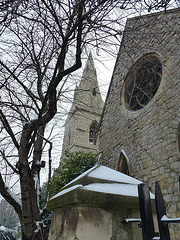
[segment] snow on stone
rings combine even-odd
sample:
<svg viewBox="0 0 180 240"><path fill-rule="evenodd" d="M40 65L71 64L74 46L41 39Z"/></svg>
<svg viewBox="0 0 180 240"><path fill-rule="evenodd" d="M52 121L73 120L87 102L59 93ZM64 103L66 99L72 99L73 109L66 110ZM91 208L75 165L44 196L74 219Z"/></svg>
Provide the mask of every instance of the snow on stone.
<svg viewBox="0 0 180 240"><path fill-rule="evenodd" d="M90 171L90 173L88 175L89 177L101 179L106 180L118 182L131 184L135 184L136 185L142 183L142 182L127 175L122 173L109 168L104 166L98 166L94 171Z"/></svg>
<svg viewBox="0 0 180 240"><path fill-rule="evenodd" d="M53 199L65 194L78 188L80 188L83 190L91 191L95 192L99 192L111 194L127 196L136 197L138 197L138 190L137 185L132 184L128 184L110 183L94 183L85 186L81 185L76 185L64 190L63 190L57 194L53 197L50 199ZM151 198L155 199L154 198L154 196L151 192L150 194Z"/></svg>
<svg viewBox="0 0 180 240"><path fill-rule="evenodd" d="M84 190L86 190L90 191L106 193L120 195L129 196L138 197L138 192L137 185L124 184L114 183L93 183L95 184L90 184L83 187Z"/></svg>
<svg viewBox="0 0 180 240"><path fill-rule="evenodd" d="M125 157L128 163L130 162L128 157L125 151L122 149L121 152L121 154L122 152Z"/></svg>
<svg viewBox="0 0 180 240"><path fill-rule="evenodd" d="M83 185L75 185L67 189L61 191L57 194L50 199L52 199L56 198L69 192L78 188L83 187Z"/></svg>
<svg viewBox="0 0 180 240"><path fill-rule="evenodd" d="M91 191L107 193L112 194L123 195L127 196L131 196L138 197L138 194L137 185L133 185L127 184L127 185L116 183L93 183L95 184L90 184L86 186L83 187L83 189Z"/></svg>
<svg viewBox="0 0 180 240"><path fill-rule="evenodd" d="M142 182L129 176L109 168L101 165L95 165L95 166L85 172L70 182L62 188L62 191L57 194L53 197L50 199L53 199L69 192L74 190L78 188L81 188L82 190L98 192L113 194L126 196L137 197L138 197L138 184L141 184ZM97 179L97 183L88 184L88 180L86 185L84 186L80 184L67 188L70 184L74 183L78 180L84 177L84 176L88 176L90 178L95 178ZM106 181L112 181L113 183L108 182L106 183L98 183L98 179L102 179ZM154 200L155 197L151 192L150 194L150 198Z"/></svg>
<svg viewBox="0 0 180 240"><path fill-rule="evenodd" d="M94 169L98 167L98 165L95 165L95 166L89 169L77 177L73 180L71 181L62 188L62 189L66 187L76 181L80 179L86 175L90 172L94 170Z"/></svg>

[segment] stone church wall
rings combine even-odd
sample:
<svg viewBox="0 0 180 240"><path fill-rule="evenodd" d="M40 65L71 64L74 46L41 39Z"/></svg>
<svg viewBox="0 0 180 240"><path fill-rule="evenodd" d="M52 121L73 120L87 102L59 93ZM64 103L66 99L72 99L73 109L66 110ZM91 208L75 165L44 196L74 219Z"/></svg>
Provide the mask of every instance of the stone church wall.
<svg viewBox="0 0 180 240"><path fill-rule="evenodd" d="M100 148L103 152L103 164L114 169L118 169L119 158L122 150L128 155L130 172L132 176L144 182L148 183L154 192L155 181L159 181L167 207L168 216L173 217L180 217L179 179L180 173L180 10L178 9L162 13L148 15L127 20L126 26L120 50L114 71L101 121L100 136ZM124 97L124 92L126 80L131 73L133 65L140 59L148 54L150 54L157 57L162 65L162 75L160 85L156 93L149 103L141 109L136 111L132 111L127 109ZM171 240L180 239L179 223L171 227Z"/></svg>

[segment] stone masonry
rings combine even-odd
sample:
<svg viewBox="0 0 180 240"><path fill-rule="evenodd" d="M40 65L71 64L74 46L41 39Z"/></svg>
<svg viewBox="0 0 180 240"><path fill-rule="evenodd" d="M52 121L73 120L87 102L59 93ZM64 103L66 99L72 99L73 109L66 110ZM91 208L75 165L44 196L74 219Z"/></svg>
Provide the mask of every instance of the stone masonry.
<svg viewBox="0 0 180 240"><path fill-rule="evenodd" d="M132 176L150 185L152 191L154 193L155 181L159 181L167 207L167 215L170 217L180 217L180 188L179 184L180 168L180 9L176 9L165 12L157 13L128 19L124 32L124 34L107 97L101 120L100 133L100 148L103 152L103 164L114 169L118 169L118 165L121 152L125 152L129 160L129 168ZM139 110L131 110L127 109L124 94L127 80L132 73L132 68L139 59L147 57L155 56L162 63L162 73L160 85L152 100ZM180 224L171 224L170 227L171 240L180 240Z"/></svg>
<svg viewBox="0 0 180 240"><path fill-rule="evenodd" d="M98 125L104 104L103 100L102 100L97 79L96 71L91 53L90 53L85 67L83 73L79 86L76 87L74 96L74 100L66 121L62 152L62 158L66 151L72 151L70 152L79 151L97 153L98 149L99 141L95 142L96 141L90 141L90 128L94 121ZM97 129L94 129L94 133L91 135L96 135Z"/></svg>

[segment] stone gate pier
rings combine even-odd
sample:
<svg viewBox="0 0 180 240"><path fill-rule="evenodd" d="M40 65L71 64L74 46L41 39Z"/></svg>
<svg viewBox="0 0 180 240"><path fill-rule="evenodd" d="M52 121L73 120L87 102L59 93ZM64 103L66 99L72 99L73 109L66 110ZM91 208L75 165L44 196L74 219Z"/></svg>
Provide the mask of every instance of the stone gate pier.
<svg viewBox="0 0 180 240"><path fill-rule="evenodd" d="M137 225L137 223L124 223L122 220L126 218L140 219L138 193L137 187L141 182L122 173L101 165L97 165L84 173L69 183L55 196L48 202L48 209L53 210L53 215L48 240L96 240L142 240L142 235L141 230ZM154 195L150 194L153 205L154 199Z"/></svg>

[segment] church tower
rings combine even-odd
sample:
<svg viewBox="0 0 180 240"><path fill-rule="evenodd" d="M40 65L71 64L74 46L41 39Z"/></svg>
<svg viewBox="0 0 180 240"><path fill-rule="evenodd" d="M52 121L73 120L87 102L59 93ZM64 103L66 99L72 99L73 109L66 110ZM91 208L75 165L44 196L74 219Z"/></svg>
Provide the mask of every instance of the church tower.
<svg viewBox="0 0 180 240"><path fill-rule="evenodd" d="M77 151L82 151L96 153L98 152L98 147L99 143L98 138L96 142L98 124L102 111L104 103L101 97L98 83L97 78L96 72L91 52L86 63L83 73L79 86L76 87L74 95L74 100L71 108L66 120L65 125L65 130L63 144L62 152L62 156L64 156L65 152L68 151L72 152Z"/></svg>

